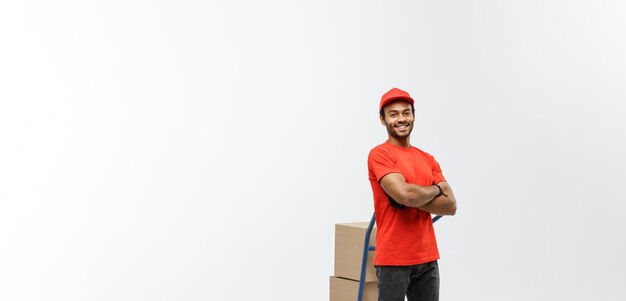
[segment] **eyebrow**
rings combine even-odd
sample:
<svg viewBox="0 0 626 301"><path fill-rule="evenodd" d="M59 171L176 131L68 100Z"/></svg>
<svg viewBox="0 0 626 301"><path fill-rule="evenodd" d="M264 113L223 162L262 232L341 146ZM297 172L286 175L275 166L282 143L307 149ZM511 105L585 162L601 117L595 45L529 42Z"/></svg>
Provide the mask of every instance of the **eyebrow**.
<svg viewBox="0 0 626 301"><path fill-rule="evenodd" d="M397 113L401 111L395 110L390 110L388 111L387 112L387 113L391 113L393 112ZM404 110L401 112L412 111L410 110L412 109L408 108Z"/></svg>

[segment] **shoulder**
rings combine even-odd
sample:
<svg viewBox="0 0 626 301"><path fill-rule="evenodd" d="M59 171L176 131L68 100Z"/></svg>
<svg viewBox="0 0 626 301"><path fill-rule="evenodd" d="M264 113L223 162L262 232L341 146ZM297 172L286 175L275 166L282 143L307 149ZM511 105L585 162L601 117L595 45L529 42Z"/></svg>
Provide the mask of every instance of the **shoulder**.
<svg viewBox="0 0 626 301"><path fill-rule="evenodd" d="M391 148L386 143L382 143L382 144L376 146L370 150L368 157L368 164L372 164L376 162L394 162L396 161L396 157L393 152Z"/></svg>
<svg viewBox="0 0 626 301"><path fill-rule="evenodd" d="M371 149L369 153L369 157L371 157L375 155L385 154L387 155L391 155L391 151L387 143L384 143L380 144Z"/></svg>
<svg viewBox="0 0 626 301"><path fill-rule="evenodd" d="M423 155L432 157L429 153L417 147L413 146L410 147L414 150L413 151Z"/></svg>
<svg viewBox="0 0 626 301"><path fill-rule="evenodd" d="M412 147L419 156L426 159L426 160L432 164L438 164L437 161L434 156L416 147L412 146Z"/></svg>
<svg viewBox="0 0 626 301"><path fill-rule="evenodd" d="M429 153L418 148L414 146L412 146L413 151L423 157L425 157L431 160L435 160L433 156Z"/></svg>

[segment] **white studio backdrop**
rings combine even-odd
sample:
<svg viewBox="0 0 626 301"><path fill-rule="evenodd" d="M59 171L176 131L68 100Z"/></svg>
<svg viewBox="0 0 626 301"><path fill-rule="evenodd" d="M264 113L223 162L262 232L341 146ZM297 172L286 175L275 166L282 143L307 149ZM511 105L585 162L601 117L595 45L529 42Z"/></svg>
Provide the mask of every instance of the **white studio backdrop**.
<svg viewBox="0 0 626 301"><path fill-rule="evenodd" d="M328 1L3 1L0 5L0 300L327 300L328 278L333 272L334 223L370 220L373 208L366 165L368 151L387 138L376 117L380 96L393 86L405 89L416 98L417 119L411 143L436 156L460 203L457 216L443 218L436 226L441 254L441 300L625 300L626 264L624 173L626 169L626 89L626 5L619 1Z"/></svg>

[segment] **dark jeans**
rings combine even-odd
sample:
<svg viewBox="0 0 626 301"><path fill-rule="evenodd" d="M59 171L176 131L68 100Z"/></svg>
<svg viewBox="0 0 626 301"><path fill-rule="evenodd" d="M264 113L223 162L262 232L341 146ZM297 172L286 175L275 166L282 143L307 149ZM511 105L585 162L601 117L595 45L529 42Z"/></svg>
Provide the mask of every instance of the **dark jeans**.
<svg viewBox="0 0 626 301"><path fill-rule="evenodd" d="M376 266L376 274L378 278L378 301L404 301L405 295L409 301L439 301L439 272L437 260L427 263L408 266Z"/></svg>

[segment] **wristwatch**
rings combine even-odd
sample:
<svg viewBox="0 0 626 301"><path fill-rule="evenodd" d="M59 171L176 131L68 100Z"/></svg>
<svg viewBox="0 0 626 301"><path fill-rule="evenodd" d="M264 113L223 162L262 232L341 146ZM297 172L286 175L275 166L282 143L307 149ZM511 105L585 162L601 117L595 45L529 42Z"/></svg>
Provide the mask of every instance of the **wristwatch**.
<svg viewBox="0 0 626 301"><path fill-rule="evenodd" d="M438 189L439 190L439 194L434 198L436 198L442 195L446 197L448 197L443 191L441 187L437 184L434 184Z"/></svg>

